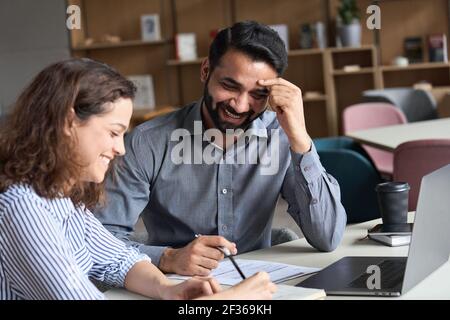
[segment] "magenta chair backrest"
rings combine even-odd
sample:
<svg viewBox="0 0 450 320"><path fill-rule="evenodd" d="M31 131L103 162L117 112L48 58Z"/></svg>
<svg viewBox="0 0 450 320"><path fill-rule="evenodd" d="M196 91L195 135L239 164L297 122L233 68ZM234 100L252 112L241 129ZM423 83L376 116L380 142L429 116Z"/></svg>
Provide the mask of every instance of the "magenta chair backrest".
<svg viewBox="0 0 450 320"><path fill-rule="evenodd" d="M382 102L370 102L366 103L362 103L350 106L345 109L343 113L343 126L344 134L354 131L406 123L407 121L405 116L400 109L391 104ZM391 177L393 173L393 157L392 153L367 146L363 146L363 147L372 159L378 171L384 175Z"/></svg>
<svg viewBox="0 0 450 320"><path fill-rule="evenodd" d="M417 203L420 187L422 177L427 174L450 163L450 139L432 139L428 140L418 140L403 143L396 148L394 152L394 181L405 181L409 183L411 188L409 192L409 211L416 210ZM450 197L450 189L449 194Z"/></svg>
<svg viewBox="0 0 450 320"><path fill-rule="evenodd" d="M343 126L344 134L354 131L386 126L406 123L407 121L405 116L402 111L391 104L385 103L371 102L373 103L361 103L350 106L344 109L343 116Z"/></svg>

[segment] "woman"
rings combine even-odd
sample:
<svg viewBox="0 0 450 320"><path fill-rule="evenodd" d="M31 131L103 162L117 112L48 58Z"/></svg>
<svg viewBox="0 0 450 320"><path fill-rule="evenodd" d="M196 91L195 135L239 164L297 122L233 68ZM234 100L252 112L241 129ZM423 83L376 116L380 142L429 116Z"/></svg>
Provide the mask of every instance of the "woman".
<svg viewBox="0 0 450 320"><path fill-rule="evenodd" d="M131 291L154 298L171 299L187 299L201 297L224 299L232 298L269 299L276 288L265 273L261 273L228 290L222 291L215 280L208 278L193 278L180 284L171 283L151 262L149 258L132 248L128 248L105 229L88 210L103 202L103 179L114 158L125 154L123 137L128 127L132 112L132 101L135 91L133 84L108 66L88 59L72 59L51 65L38 74L20 96L0 136L0 299L103 299L104 295L90 282L89 277L114 286L122 286Z"/></svg>

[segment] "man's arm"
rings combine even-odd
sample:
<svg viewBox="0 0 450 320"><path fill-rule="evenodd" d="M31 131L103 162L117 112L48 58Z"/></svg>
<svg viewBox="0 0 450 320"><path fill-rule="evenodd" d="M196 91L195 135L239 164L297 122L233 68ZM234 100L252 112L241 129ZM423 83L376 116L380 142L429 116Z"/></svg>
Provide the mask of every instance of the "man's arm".
<svg viewBox="0 0 450 320"><path fill-rule="evenodd" d="M289 206L287 210L301 228L304 235L308 242L314 247L321 251L331 251L335 249L341 241L344 231L346 223L346 215L345 210L340 201L340 189L337 181L325 171L320 162L319 157L314 146L312 144L311 151L304 154L295 153L291 150L292 163L285 177L282 188L282 197L287 200Z"/></svg>
<svg viewBox="0 0 450 320"><path fill-rule="evenodd" d="M298 223L309 243L318 249L324 251L330 251L336 248L342 237L346 222L346 213L340 201L340 190L337 181L326 173L320 162L316 151L307 132L304 116L302 93L299 87L281 78L265 80L259 80L259 84L267 87L270 91L268 103L276 113L278 121L288 138L291 150L292 164L287 173L282 188L282 196L288 201L289 207L288 211Z"/></svg>

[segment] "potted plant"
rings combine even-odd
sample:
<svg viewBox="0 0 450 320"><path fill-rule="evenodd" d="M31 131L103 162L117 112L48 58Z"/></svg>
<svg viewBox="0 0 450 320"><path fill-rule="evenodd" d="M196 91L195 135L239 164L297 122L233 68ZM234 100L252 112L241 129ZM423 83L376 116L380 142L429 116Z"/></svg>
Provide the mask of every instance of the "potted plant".
<svg viewBox="0 0 450 320"><path fill-rule="evenodd" d="M342 45L346 47L353 47L361 45L361 27L359 14L359 10L356 4L356 0L341 0L340 5L338 9L338 26L340 40Z"/></svg>

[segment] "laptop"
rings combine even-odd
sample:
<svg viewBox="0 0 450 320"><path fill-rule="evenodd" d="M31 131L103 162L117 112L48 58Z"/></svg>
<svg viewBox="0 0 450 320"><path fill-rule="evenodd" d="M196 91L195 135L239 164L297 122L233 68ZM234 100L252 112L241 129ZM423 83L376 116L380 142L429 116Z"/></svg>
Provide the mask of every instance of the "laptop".
<svg viewBox="0 0 450 320"><path fill-rule="evenodd" d="M409 250L407 257L391 257L361 256L345 257L330 265L316 274L301 282L296 286L324 289L327 295L381 296L395 297L404 294L449 260L450 247L450 164L422 177L421 186ZM378 282L374 276L379 273Z"/></svg>

